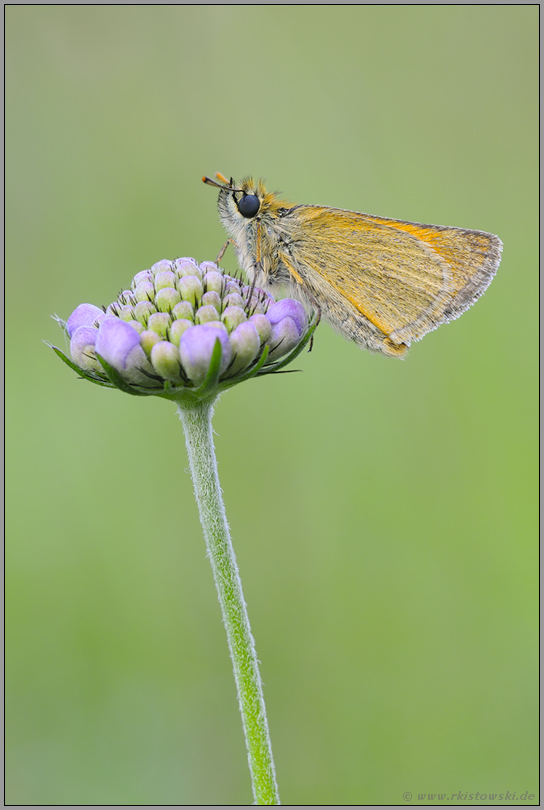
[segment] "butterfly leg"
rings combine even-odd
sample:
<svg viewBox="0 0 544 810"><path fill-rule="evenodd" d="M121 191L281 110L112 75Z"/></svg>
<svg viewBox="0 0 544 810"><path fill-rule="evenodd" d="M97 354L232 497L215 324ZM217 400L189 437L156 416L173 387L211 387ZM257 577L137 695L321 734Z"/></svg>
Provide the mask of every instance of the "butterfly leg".
<svg viewBox="0 0 544 810"><path fill-rule="evenodd" d="M251 307L253 300L253 296L256 284L257 273L261 270L261 266L259 261L254 264L254 269L253 278L251 282L249 292L247 298L248 306ZM258 302L255 302L255 309L256 307Z"/></svg>
<svg viewBox="0 0 544 810"><path fill-rule="evenodd" d="M235 244L235 240L231 238L229 238L223 246L220 251L215 261L216 265L220 262L224 255L229 244Z"/></svg>
<svg viewBox="0 0 544 810"><path fill-rule="evenodd" d="M250 290L247 299L249 304L251 304L258 274L262 273L262 267L260 257L261 250L260 249L260 224L257 220L256 226L255 243L255 260L253 266L253 276L250 283Z"/></svg>

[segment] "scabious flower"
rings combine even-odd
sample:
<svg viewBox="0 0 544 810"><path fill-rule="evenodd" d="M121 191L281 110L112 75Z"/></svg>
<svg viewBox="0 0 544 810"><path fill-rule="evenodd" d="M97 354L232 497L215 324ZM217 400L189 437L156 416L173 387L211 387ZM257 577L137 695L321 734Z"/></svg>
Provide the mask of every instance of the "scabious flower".
<svg viewBox="0 0 544 810"><path fill-rule="evenodd" d="M217 394L249 378L279 372L301 352L318 324L318 315L310 323L303 305L287 298L277 302L266 292L225 273L212 262L196 263L195 259L183 258L171 262L163 260L136 275L129 288L121 292L116 301L103 309L88 303L80 304L65 322L57 318L70 340L70 358L53 346L57 355L80 376L96 384L140 396L155 395L175 402L185 433L190 470L228 640L246 740L255 804L274 805L280 804L258 661L219 484L211 421Z"/></svg>
<svg viewBox="0 0 544 810"><path fill-rule="evenodd" d="M249 378L277 372L297 356L307 343L317 323L315 319L310 325L306 311L299 302L289 299L277 301L262 289L248 286L208 261L198 264L193 258L181 258L174 261L163 260L136 274L129 288L120 293L116 301L103 309L87 303L79 305L66 322L58 319L70 339L70 359L53 346L57 354L84 378L101 385L118 388L134 395L155 395L181 402L212 396Z"/></svg>

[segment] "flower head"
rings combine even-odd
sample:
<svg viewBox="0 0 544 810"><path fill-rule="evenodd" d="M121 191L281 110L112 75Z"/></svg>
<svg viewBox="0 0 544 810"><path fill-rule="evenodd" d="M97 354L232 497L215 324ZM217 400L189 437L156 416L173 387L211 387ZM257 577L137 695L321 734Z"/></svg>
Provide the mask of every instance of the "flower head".
<svg viewBox="0 0 544 810"><path fill-rule="evenodd" d="M60 321L70 340L71 360L55 348L56 353L84 378L101 385L117 388L136 395L156 395L177 401L192 400L211 396L249 378L277 372L298 355L307 343L317 324L317 318L310 325L304 306L288 298L277 302L264 290L246 285L208 261L198 265L194 259L180 258L173 262L162 260L149 269L136 274L129 289L125 290L107 308L101 309L91 304L80 304L66 322Z"/></svg>

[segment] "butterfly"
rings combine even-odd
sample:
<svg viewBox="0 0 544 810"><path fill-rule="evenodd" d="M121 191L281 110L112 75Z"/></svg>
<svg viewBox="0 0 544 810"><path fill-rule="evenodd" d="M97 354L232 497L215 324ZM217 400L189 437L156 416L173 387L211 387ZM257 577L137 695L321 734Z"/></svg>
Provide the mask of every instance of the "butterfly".
<svg viewBox="0 0 544 810"><path fill-rule="evenodd" d="M489 286L500 263L502 244L498 237L490 233L453 227L421 224L317 205L295 205L280 199L277 193L267 191L263 181L248 177L237 183L217 172L217 181L203 177L205 183L219 188L218 207L221 221L230 237L218 258L222 256L228 244L232 243L240 266L252 284L272 291L287 288L290 294L313 307L340 333L361 347L390 356L403 358L412 343L439 326L457 318L473 304Z"/></svg>

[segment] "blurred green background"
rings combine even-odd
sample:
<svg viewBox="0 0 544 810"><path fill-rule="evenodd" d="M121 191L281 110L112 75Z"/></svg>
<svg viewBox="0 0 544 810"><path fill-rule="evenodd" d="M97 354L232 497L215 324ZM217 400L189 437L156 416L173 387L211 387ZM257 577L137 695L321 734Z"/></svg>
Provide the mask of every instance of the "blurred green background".
<svg viewBox="0 0 544 810"><path fill-rule="evenodd" d="M505 244L502 265L488 293L460 320L429 335L401 362L362 352L322 324L313 349L297 363L304 373L251 381L223 395L214 422L222 485L260 659L282 801L287 804L399 804L407 791L418 794L537 792L536 649L537 44L538 6L11 6L7 8L7 344L8 402L7 667L7 804L249 804L252 800L242 732L224 633L189 477L182 432L172 404L123 396L77 380L41 341L65 344L51 313L66 318L81 301L107 305L136 273L162 258L214 259L225 238L216 211L216 192L201 183L201 174L258 175L294 202L335 206L403 219L497 232Z"/></svg>

